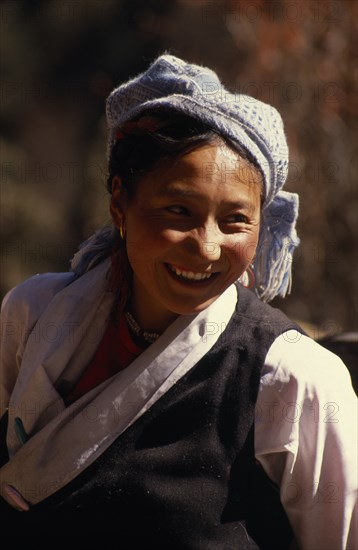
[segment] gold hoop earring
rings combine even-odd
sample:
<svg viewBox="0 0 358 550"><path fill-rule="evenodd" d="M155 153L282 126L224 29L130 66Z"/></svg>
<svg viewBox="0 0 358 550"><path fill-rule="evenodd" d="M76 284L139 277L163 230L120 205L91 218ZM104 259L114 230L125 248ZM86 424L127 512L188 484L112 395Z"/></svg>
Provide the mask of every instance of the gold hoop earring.
<svg viewBox="0 0 358 550"><path fill-rule="evenodd" d="M126 231L124 226L122 225L120 225L119 230L120 239L123 240L124 240Z"/></svg>
<svg viewBox="0 0 358 550"><path fill-rule="evenodd" d="M255 285L255 277L252 264L251 265L247 267L243 274L240 276L239 281L245 288L253 288Z"/></svg>

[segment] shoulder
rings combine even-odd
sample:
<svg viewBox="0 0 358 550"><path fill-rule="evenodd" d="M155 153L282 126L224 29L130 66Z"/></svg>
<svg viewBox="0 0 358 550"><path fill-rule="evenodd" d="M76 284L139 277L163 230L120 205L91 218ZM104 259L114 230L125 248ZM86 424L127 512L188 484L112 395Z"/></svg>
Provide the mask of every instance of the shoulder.
<svg viewBox="0 0 358 550"><path fill-rule="evenodd" d="M13 346L24 344L29 334L55 295L76 278L72 272L67 273L49 273L33 276L18 285L9 291L5 296L1 305L1 339L3 347L6 351Z"/></svg>
<svg viewBox="0 0 358 550"><path fill-rule="evenodd" d="M336 391L338 385L350 383L350 375L348 369L339 357L321 345L311 338L294 330L288 330L277 337L271 346L266 357L263 375L277 382L295 381L298 385L304 383L307 389L311 389L319 387L334 388Z"/></svg>
<svg viewBox="0 0 358 550"><path fill-rule="evenodd" d="M5 296L2 302L1 309L2 315L6 315L12 312L27 316L32 313L37 318L47 306L54 296L66 286L75 279L75 275L71 272L64 273L53 273L37 274L27 279L9 291Z"/></svg>
<svg viewBox="0 0 358 550"><path fill-rule="evenodd" d="M281 310L266 303L259 299L255 293L239 284L237 284L238 299L236 309L237 316L246 322L250 322L261 327L265 330L279 334L290 329L295 329L304 332L298 325L288 318Z"/></svg>
<svg viewBox="0 0 358 550"><path fill-rule="evenodd" d="M1 308L1 338L0 361L0 417L4 412L14 387L21 364L28 336L34 328L39 318L55 295L74 279L74 273L49 273L41 275L36 275L26 280L9 291L3 300Z"/></svg>
<svg viewBox="0 0 358 550"><path fill-rule="evenodd" d="M304 331L294 322L285 315L281 310L261 301L254 292L238 284L237 286L238 298L232 326L233 332L233 337L250 349L254 356L260 357L263 361L270 347L278 336L292 329L301 335Z"/></svg>

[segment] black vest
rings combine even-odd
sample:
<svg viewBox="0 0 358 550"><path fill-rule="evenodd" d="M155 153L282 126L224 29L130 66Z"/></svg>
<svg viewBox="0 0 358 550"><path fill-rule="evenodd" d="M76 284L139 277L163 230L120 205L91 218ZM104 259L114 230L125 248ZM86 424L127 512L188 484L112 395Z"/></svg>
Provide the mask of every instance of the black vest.
<svg viewBox="0 0 358 550"><path fill-rule="evenodd" d="M3 501L0 506L1 530L6 525L14 533L26 533L26 538L35 536L51 548L50 540L64 534L76 542L72 548L90 548L94 537L99 536L103 548L134 549L138 548L212 550L271 548L277 550L289 547L292 533L279 499L278 492L254 459L254 415L261 372L265 357L274 339L289 328L301 330L280 311L260 302L252 292L239 286L239 303L231 320L212 349L181 379L129 428L89 467L65 487L24 513L13 510Z"/></svg>

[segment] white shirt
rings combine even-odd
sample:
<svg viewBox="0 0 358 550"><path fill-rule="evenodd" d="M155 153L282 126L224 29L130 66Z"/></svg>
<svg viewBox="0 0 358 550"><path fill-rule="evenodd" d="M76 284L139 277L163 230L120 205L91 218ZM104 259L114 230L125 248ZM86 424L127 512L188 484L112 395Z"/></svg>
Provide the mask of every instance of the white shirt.
<svg viewBox="0 0 358 550"><path fill-rule="evenodd" d="M259 394L256 406L255 443L256 456L269 476L280 488L281 500L292 526L299 548L306 550L329 550L348 549L353 550L358 548L357 527L357 456L358 452L357 437L357 399L352 387L349 372L339 358L309 338L294 331L290 331L277 338L268 352L262 374Z"/></svg>

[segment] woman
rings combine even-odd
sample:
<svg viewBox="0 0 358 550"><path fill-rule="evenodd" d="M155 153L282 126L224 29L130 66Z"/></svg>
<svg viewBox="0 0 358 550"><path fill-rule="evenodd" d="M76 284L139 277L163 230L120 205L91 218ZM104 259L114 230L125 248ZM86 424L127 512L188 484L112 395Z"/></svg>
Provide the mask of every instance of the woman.
<svg viewBox="0 0 358 550"><path fill-rule="evenodd" d="M140 76L114 90L107 100L109 183L113 227L102 229L80 248L69 273L36 275L8 293L3 304L3 345L1 371L2 452L0 517L9 529L20 525L27 536L39 532L46 545L59 530L76 537L76 546L89 547L94 535L99 533L103 544L115 539L122 548L138 548L146 544L161 548L215 549L240 548L354 548L356 448L353 442L356 400L347 370L338 358L310 339L280 311L264 303L290 290L292 253L298 242L295 230L298 207L297 195L281 191L287 175L288 153L281 118L273 108L247 96L229 94L212 71L163 54Z"/></svg>

